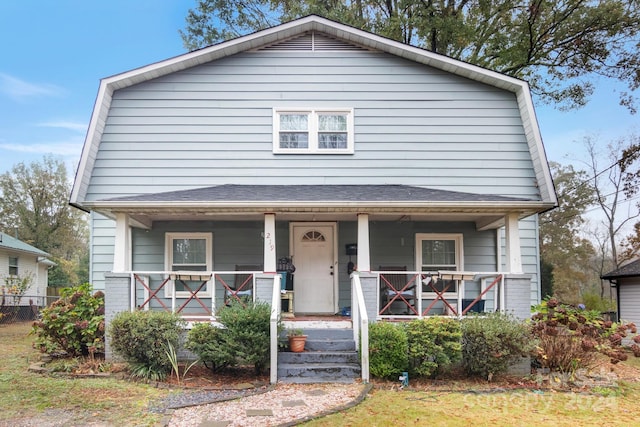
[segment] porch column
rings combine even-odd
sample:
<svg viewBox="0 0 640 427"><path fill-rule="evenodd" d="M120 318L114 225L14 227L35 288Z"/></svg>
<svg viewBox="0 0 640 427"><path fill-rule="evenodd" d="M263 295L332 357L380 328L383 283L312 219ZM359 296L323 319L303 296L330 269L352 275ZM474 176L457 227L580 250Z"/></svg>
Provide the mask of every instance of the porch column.
<svg viewBox="0 0 640 427"><path fill-rule="evenodd" d="M131 248L131 233L129 225L129 215L122 213L115 213L115 219L116 223L115 230L114 252L113 267L113 272L117 273L131 271L131 256L130 252Z"/></svg>
<svg viewBox="0 0 640 427"><path fill-rule="evenodd" d="M276 251L275 214L271 213L266 213L264 217L264 272L272 273L276 273Z"/></svg>
<svg viewBox="0 0 640 427"><path fill-rule="evenodd" d="M505 227L506 249L506 272L516 274L523 273L521 251L521 246L519 232L518 213L511 213L505 216Z"/></svg>
<svg viewBox="0 0 640 427"><path fill-rule="evenodd" d="M120 312L133 310L131 294L131 277L129 273L119 273L105 272L105 289L106 289L104 302L105 304L105 320L106 326L109 326L116 314ZM110 334L105 334L105 359L109 361L114 359L114 355L111 346L111 341Z"/></svg>
<svg viewBox="0 0 640 427"><path fill-rule="evenodd" d="M358 229L357 238L358 242L357 259L357 267L358 271L365 272L371 271L370 260L369 233L369 219L368 214L360 213L362 214L358 214Z"/></svg>

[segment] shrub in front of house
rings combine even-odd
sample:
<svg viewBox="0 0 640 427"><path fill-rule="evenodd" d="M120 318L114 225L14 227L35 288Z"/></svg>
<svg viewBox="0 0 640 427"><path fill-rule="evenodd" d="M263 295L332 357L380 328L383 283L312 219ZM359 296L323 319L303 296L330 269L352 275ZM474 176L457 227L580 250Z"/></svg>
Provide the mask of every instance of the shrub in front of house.
<svg viewBox="0 0 640 427"><path fill-rule="evenodd" d="M132 312L119 312L110 323L108 331L113 351L127 362L133 376L153 380L163 380L172 369L171 361L167 355L167 350L171 345L175 349L179 348L181 332L185 325L180 316L172 313L162 311L136 311Z"/></svg>
<svg viewBox="0 0 640 427"><path fill-rule="evenodd" d="M256 374L264 374L270 359L270 327L271 305L265 302L234 301L218 310L215 317L224 327L220 337L227 353L234 356L237 363L253 365Z"/></svg>
<svg viewBox="0 0 640 427"><path fill-rule="evenodd" d="M377 322L369 325L369 337L370 375L380 378L393 378L397 379L399 374L408 370L409 365L407 332L402 325L388 322Z"/></svg>
<svg viewBox="0 0 640 427"><path fill-rule="evenodd" d="M472 376L480 376L490 380L494 374L506 372L509 367L515 363L522 357L530 354L533 349L531 333L527 324L511 315L497 312L499 313L488 313L481 316L468 316L461 320L462 338L462 355L463 367L466 373Z"/></svg>
<svg viewBox="0 0 640 427"><path fill-rule="evenodd" d="M185 348L193 352L204 365L214 373L221 371L225 368L236 364L236 357L233 350L233 346L228 343L227 336L227 330L207 323L197 323L188 333Z"/></svg>
<svg viewBox="0 0 640 427"><path fill-rule="evenodd" d="M461 360L461 329L459 320L443 317L433 317L411 321L405 326L408 344L409 372L413 375L432 377L444 372Z"/></svg>
<svg viewBox="0 0 640 427"><path fill-rule="evenodd" d="M579 368L592 367L599 359L598 353L608 356L613 364L626 360L627 355L622 346L623 338L636 334L637 330L634 324L628 324L618 323L603 319L600 311L590 310L583 310L569 305L561 304L555 299L551 298L536 307L536 313L532 317L532 331L537 340L535 353L537 361L541 366L553 370L565 372L573 372Z"/></svg>
<svg viewBox="0 0 640 427"><path fill-rule="evenodd" d="M34 322L32 332L36 337L34 344L40 351L50 353L63 352L70 356L92 356L104 352L104 333L105 329L104 316L104 295L100 290L94 293L90 284L87 283L76 287L62 289L60 298L49 306L42 310L40 320Z"/></svg>

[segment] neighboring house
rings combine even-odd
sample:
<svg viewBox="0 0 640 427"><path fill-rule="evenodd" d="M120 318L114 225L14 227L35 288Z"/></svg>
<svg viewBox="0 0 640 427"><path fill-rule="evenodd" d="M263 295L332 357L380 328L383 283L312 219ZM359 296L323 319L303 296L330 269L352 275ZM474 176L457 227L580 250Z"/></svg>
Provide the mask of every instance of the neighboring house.
<svg viewBox="0 0 640 427"><path fill-rule="evenodd" d="M610 281L611 286L615 288L617 301L618 313L618 319L627 322L632 322L640 326L640 258L602 276L601 279Z"/></svg>
<svg viewBox="0 0 640 427"><path fill-rule="evenodd" d="M2 288L3 305L14 305L27 306L31 305L44 306L46 302L48 275L48 269L56 264L47 258L49 254L15 238L5 233L0 232L0 288ZM16 299L10 289L14 279L26 278L31 277L31 285L24 290L23 297Z"/></svg>
<svg viewBox="0 0 640 427"><path fill-rule="evenodd" d="M556 197L528 86L526 82L321 18L310 16L101 80L95 105L71 197L72 204L91 213L91 279L95 288L106 290L108 319L115 310L137 307L171 309L192 317L211 318L224 301L238 291L270 302L279 259L292 257L295 270L292 287L294 314L333 315L352 305L351 268L359 272L370 321L387 317L460 314L472 299L482 300L484 310L507 309L527 318L531 305L540 301L537 214L556 206Z"/></svg>

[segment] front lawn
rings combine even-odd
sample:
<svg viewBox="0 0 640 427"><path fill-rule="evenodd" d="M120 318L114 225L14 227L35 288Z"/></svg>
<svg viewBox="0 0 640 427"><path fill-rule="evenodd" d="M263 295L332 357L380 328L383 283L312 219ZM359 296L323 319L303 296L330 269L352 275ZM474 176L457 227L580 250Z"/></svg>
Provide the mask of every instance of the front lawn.
<svg viewBox="0 0 640 427"><path fill-rule="evenodd" d="M165 396L169 391L142 384L113 378L75 379L45 375L27 371L29 365L40 360L40 353L32 348L33 336L29 335L31 328L31 323L0 325L0 421L0 425L18 424L28 419L32 424L79 425L95 422L110 425L130 425L143 426L156 424L162 415L147 412L147 406L150 401Z"/></svg>
<svg viewBox="0 0 640 427"><path fill-rule="evenodd" d="M394 390L374 388L364 402L352 409L304 424L310 427L348 426L352 427L401 426L450 426L455 427L463 425L478 426L528 426L547 425L573 427L578 426L629 426L638 424L637 403L640 398L640 383L628 382L615 389L596 389L589 392L560 392L548 390L511 390L501 389L499 384L493 389L459 392L419 390Z"/></svg>
<svg viewBox="0 0 640 427"><path fill-rule="evenodd" d="M469 425L480 426L546 425L563 426L635 425L637 421L637 403L640 399L640 359L632 358L614 368L625 376L617 387L584 389L579 392L556 391L532 385L532 381L523 381L525 388L499 380L490 383L480 380L467 380L411 381L409 389L402 390L399 383L375 381L373 390L361 404L351 409L310 422L308 426L351 426L424 425L447 426ZM167 396L171 391L134 382L112 378L79 379L56 377L29 372L28 365L39 360L40 354L31 347L30 324L0 325L0 425L71 425L148 426L157 424L163 415L147 411L149 403Z"/></svg>

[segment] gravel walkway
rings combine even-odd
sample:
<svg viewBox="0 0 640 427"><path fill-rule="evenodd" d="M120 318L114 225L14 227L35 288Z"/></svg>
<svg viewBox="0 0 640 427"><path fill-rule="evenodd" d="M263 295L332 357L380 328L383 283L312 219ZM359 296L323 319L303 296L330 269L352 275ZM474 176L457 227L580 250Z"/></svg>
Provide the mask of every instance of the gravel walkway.
<svg viewBox="0 0 640 427"><path fill-rule="evenodd" d="M209 427L270 426L280 426L295 425L302 421L314 418L345 409L359 403L364 397L371 387L361 384L279 384L262 393L254 394L238 399L206 404L167 411L164 424L173 427Z"/></svg>

